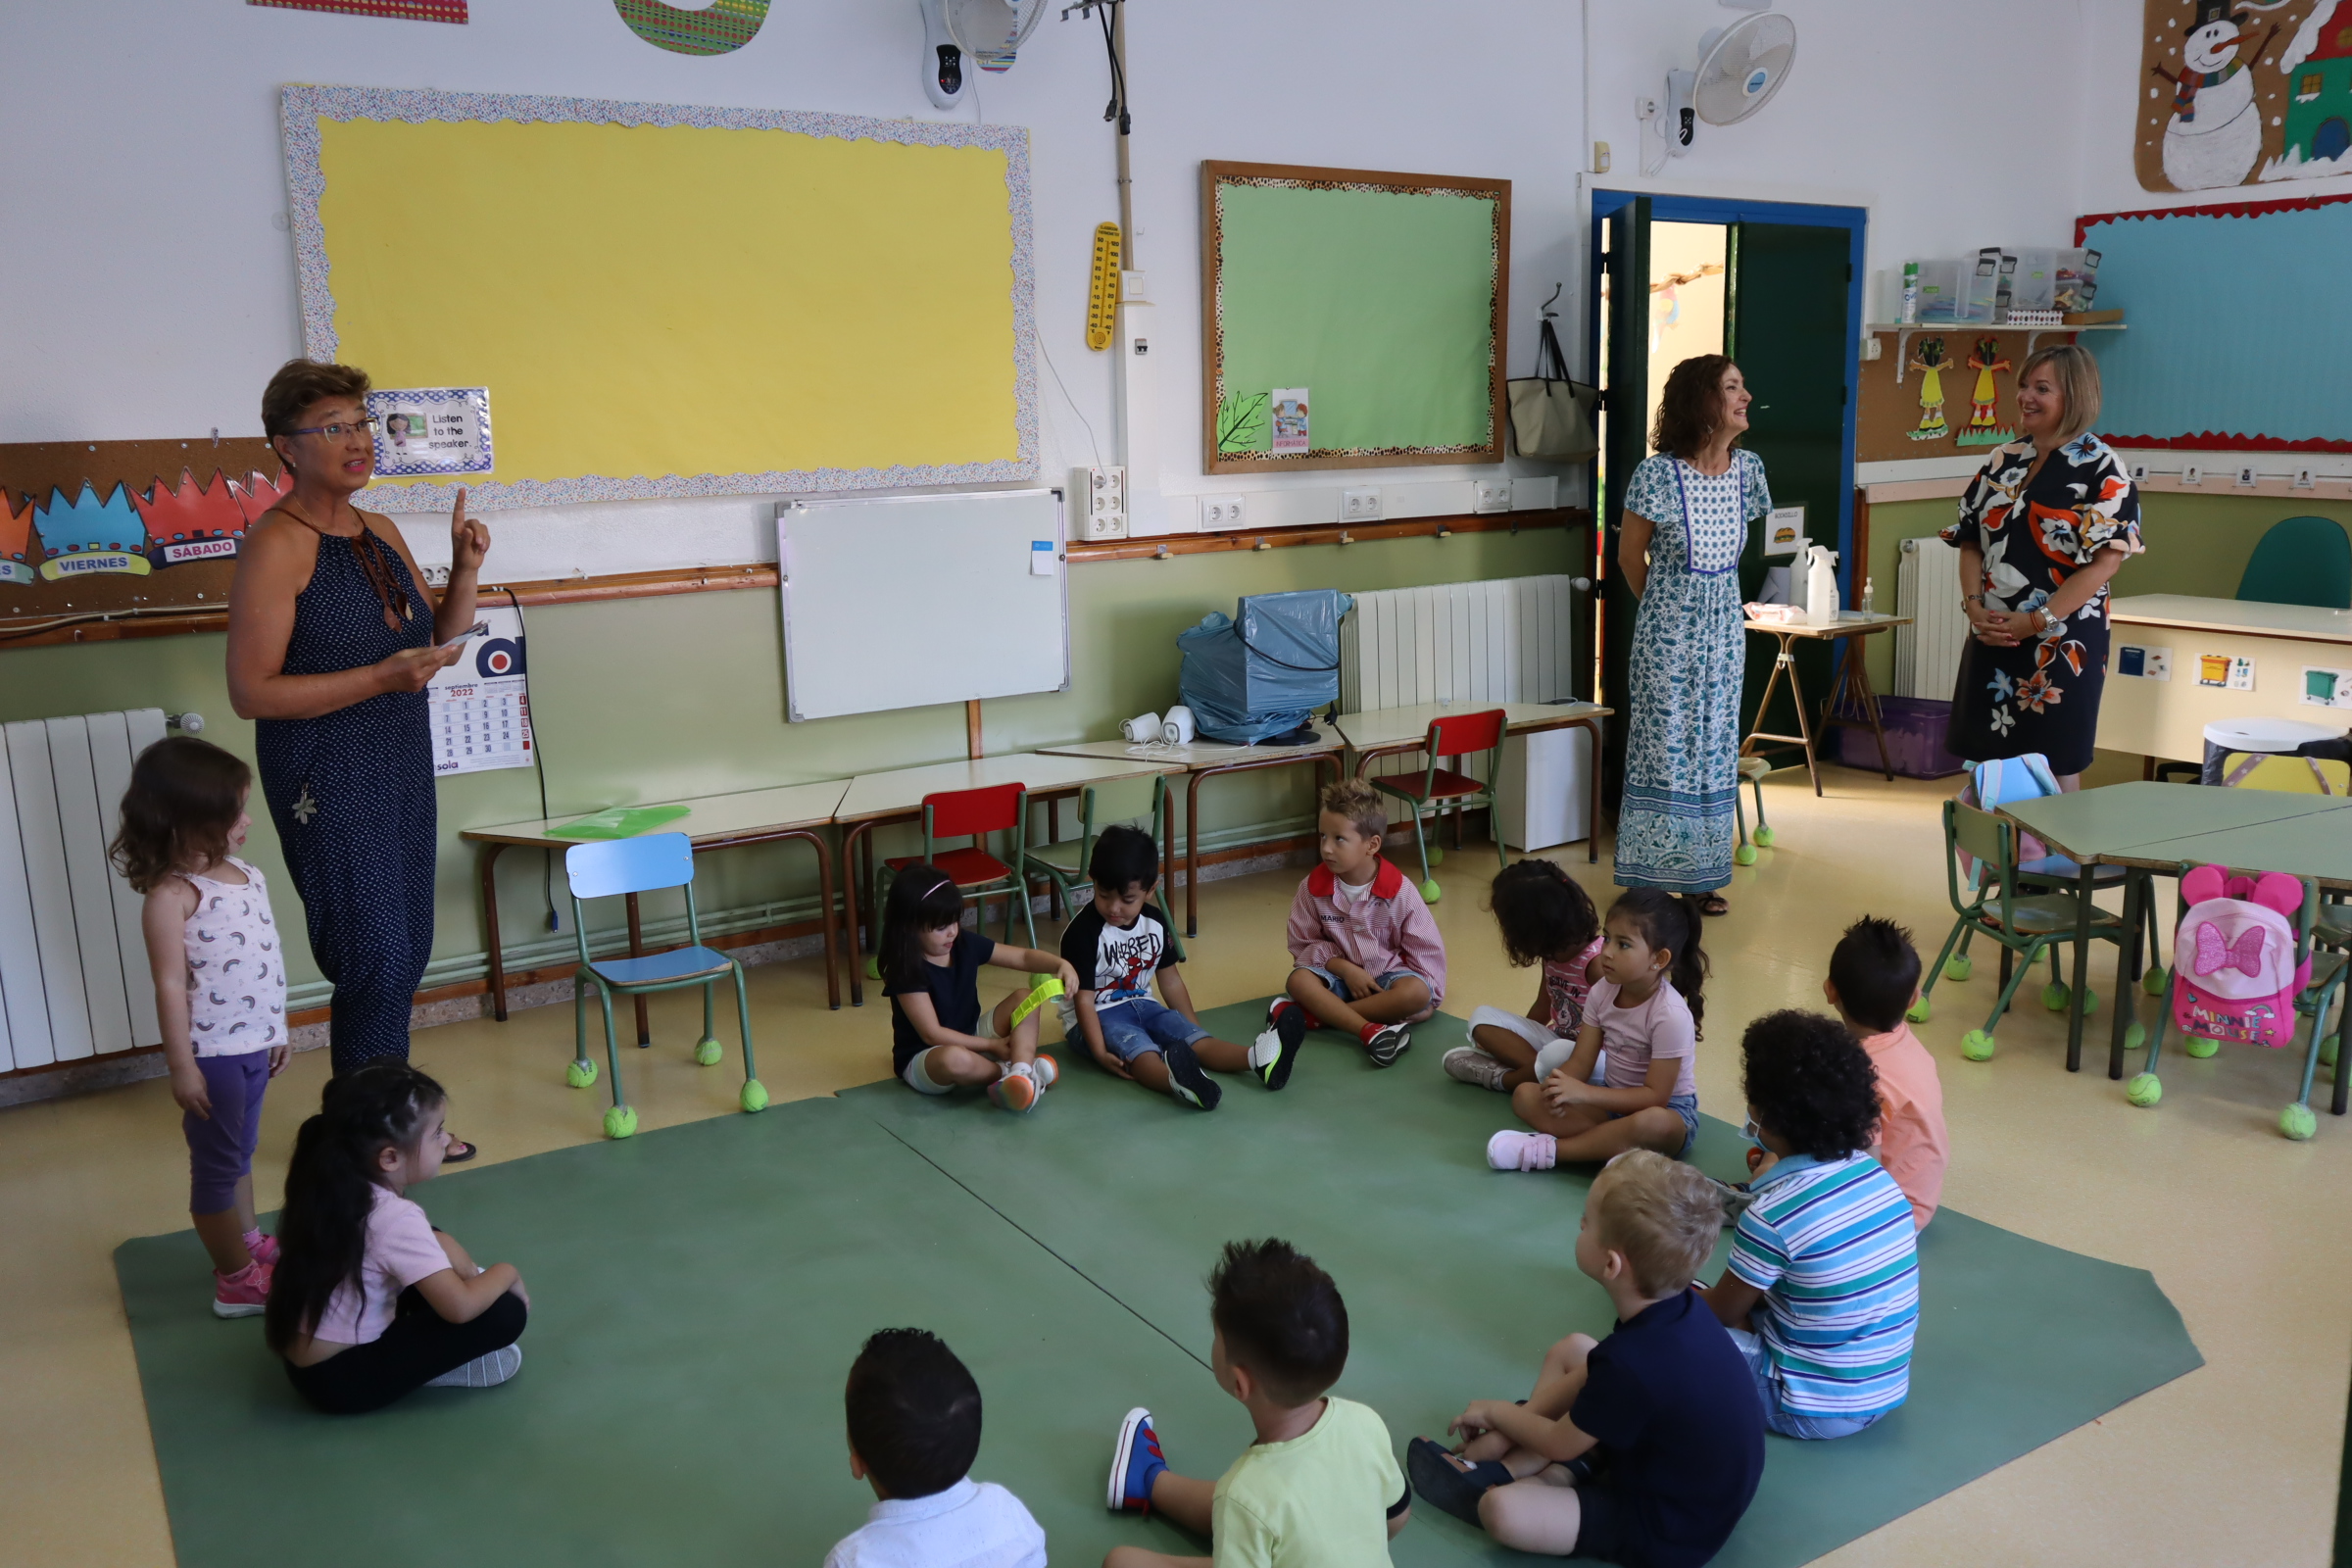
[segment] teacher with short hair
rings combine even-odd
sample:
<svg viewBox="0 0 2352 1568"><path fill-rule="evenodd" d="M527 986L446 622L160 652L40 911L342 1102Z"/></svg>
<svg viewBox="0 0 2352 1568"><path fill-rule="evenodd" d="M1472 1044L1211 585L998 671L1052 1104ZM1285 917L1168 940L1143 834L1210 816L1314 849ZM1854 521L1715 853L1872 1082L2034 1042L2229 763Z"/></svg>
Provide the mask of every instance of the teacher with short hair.
<svg viewBox="0 0 2352 1568"><path fill-rule="evenodd" d="M359 511L350 500L373 478L375 419L365 409L370 379L357 368L295 359L274 373L261 400L265 431L292 482L288 494L255 525L242 545L230 596L226 671L232 708L256 724L260 780L305 917L314 959L333 988L329 1028L334 1071L408 1054L412 1005L432 949L437 844L437 803L425 686L457 659L474 615L478 572L490 542L486 527L466 516L463 488L452 514L452 568L438 601L425 590L410 549L389 517ZM455 1140L446 1160L471 1159L474 1146Z"/></svg>

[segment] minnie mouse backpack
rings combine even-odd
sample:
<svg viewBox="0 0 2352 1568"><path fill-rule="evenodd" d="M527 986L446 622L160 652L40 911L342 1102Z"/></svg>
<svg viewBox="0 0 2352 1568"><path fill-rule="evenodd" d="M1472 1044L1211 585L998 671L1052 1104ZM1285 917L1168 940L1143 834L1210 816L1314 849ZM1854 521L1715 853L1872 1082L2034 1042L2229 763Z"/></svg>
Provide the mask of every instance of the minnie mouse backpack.
<svg viewBox="0 0 2352 1568"><path fill-rule="evenodd" d="M2294 1030L2295 1001L2310 978L2311 959L2295 959L2297 938L2290 917L2304 904L2304 886L2296 877L2275 872L2256 878L2229 876L2224 867L2203 864L2187 873L2180 886L2188 906L2177 928L2173 1019L2186 1035L2277 1048L2286 1045Z"/></svg>

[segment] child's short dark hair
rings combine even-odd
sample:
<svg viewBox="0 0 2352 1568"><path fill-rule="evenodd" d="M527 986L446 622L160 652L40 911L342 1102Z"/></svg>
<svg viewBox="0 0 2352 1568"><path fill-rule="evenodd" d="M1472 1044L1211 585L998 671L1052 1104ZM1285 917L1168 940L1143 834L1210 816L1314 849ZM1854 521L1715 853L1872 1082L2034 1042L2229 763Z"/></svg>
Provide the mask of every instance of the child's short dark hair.
<svg viewBox="0 0 2352 1568"><path fill-rule="evenodd" d="M1279 1239L1228 1243L1207 1283L1212 1297L1212 1321L1225 1340L1229 1359L1247 1367L1279 1404L1292 1409L1308 1403L1335 1384L1344 1370L1348 1352L1348 1321L1344 1301L1332 1279L1309 1258Z"/></svg>
<svg viewBox="0 0 2352 1568"><path fill-rule="evenodd" d="M939 1338L918 1328L881 1330L866 1341L849 1374L845 1396L849 1441L867 1471L892 1498L927 1497L956 1484L970 1471L982 1437L982 1397L969 1370Z"/></svg>
<svg viewBox="0 0 2352 1568"><path fill-rule="evenodd" d="M1130 886L1139 885L1148 893L1157 884L1158 849L1149 834L1131 825L1119 824L1105 827L1095 843L1089 865L1089 877L1095 885L1122 893Z"/></svg>
<svg viewBox="0 0 2352 1568"><path fill-rule="evenodd" d="M1370 783L1359 778L1348 778L1324 786L1318 796L1318 810L1345 816L1356 830L1377 842L1385 841L1388 825L1388 815L1380 794Z"/></svg>
<svg viewBox="0 0 2352 1568"><path fill-rule="evenodd" d="M1867 1148L1881 1116L1876 1070L1864 1049L1841 1021L1804 1010L1787 1009L1768 1014L1749 1024L1742 1039L1744 1094L1759 1123L1800 1152L1822 1160L1838 1160Z"/></svg>
<svg viewBox="0 0 2352 1568"><path fill-rule="evenodd" d="M1864 915L1846 928L1832 954L1829 976L1844 1013L1874 1034L1888 1033L1899 1027L1914 999L1922 972L1922 961L1907 929L1887 919Z"/></svg>
<svg viewBox="0 0 2352 1568"><path fill-rule="evenodd" d="M1526 967L1547 959L1569 956L1589 946L1600 931L1599 917L1591 897L1556 862L1529 857L1499 871L1491 885L1489 907L1495 917L1509 961L1516 967Z"/></svg>

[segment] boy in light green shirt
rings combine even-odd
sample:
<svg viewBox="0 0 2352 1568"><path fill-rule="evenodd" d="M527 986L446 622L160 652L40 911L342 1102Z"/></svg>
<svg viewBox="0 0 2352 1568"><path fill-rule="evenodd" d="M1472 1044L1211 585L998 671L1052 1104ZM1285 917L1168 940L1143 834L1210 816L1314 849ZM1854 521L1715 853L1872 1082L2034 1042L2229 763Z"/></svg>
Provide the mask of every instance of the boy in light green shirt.
<svg viewBox="0 0 2352 1568"><path fill-rule="evenodd" d="M1411 1498L1383 1421L1370 1407L1324 1395L1344 1371L1349 1338L1345 1304L1329 1276L1283 1241L1229 1243L1210 1280L1214 1336L1210 1365L1219 1385L1250 1411L1257 1439L1215 1484L1177 1474L1166 1465L1148 1409L1131 1409L1121 1425L1110 1469L1107 1501L1112 1511L1161 1512L1186 1531L1209 1537L1214 1557L1177 1556L1128 1545L1113 1548L1103 1568L1363 1568L1389 1563L1388 1543L1408 1521Z"/></svg>

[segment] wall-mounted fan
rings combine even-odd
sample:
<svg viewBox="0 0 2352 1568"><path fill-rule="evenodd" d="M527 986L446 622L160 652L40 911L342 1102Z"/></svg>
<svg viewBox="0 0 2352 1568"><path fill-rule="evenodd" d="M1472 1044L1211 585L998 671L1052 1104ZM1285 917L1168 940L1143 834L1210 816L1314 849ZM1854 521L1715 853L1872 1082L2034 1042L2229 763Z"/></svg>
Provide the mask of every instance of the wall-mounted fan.
<svg viewBox="0 0 2352 1568"><path fill-rule="evenodd" d="M1669 71L1661 114L1655 101L1644 99L1645 117L1655 119L1659 134L1657 145L1645 149L1642 172L1647 176L1659 172L1669 156L1681 157L1689 150L1698 122L1727 126L1749 118L1777 93L1794 62L1797 38L1794 21L1780 12L1760 11L1702 35L1696 71Z"/></svg>
<svg viewBox="0 0 2352 1568"><path fill-rule="evenodd" d="M926 92L934 106L947 110L959 106L968 85L965 69L972 63L991 73L1001 73L1013 65L1017 50L1041 21L1049 0L917 0L924 21L925 38L922 68Z"/></svg>

